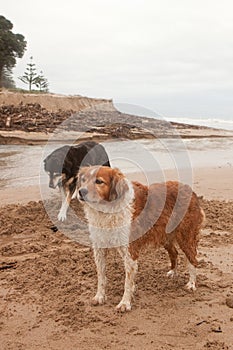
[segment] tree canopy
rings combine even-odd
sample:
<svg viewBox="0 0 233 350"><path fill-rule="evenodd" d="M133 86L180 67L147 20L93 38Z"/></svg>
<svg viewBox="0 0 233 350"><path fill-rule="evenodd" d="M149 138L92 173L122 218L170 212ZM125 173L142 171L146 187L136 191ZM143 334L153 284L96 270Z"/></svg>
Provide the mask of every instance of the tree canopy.
<svg viewBox="0 0 233 350"><path fill-rule="evenodd" d="M2 77L2 84L5 88L10 89L15 89L16 87L13 77L12 69L10 68L7 69L6 67L3 68Z"/></svg>
<svg viewBox="0 0 233 350"><path fill-rule="evenodd" d="M12 32L13 24L7 19L4 16L0 15L0 87L2 87L3 81L2 77L4 69L11 69L15 66L16 62L16 58L22 58L26 48L27 44L23 35L21 34L15 34Z"/></svg>

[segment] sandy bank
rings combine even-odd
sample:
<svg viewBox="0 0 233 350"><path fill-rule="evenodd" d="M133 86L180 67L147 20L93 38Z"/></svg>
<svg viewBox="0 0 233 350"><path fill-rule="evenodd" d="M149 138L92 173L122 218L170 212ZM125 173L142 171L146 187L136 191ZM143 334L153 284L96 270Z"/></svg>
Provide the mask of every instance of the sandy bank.
<svg viewBox="0 0 233 350"><path fill-rule="evenodd" d="M60 110L66 111L67 110L71 110L78 111L87 108L104 104L106 107L112 108L112 99L91 98L79 95L70 95L54 94L50 93L46 94L40 93L36 94L24 93L11 92L7 90L0 91L0 105L14 105L16 106L22 104L40 104L44 108L52 112L57 112Z"/></svg>
<svg viewBox="0 0 233 350"><path fill-rule="evenodd" d="M112 100L96 99L92 99L80 96L64 96L48 94L24 94L5 92L0 93L0 144L45 144L49 138L53 142L65 139L67 140L86 139L94 138L99 140L114 139L138 139L145 138L149 139L158 138L193 138L216 137L233 137L233 132L185 124L174 123L170 123L164 120L145 117L122 113L116 109Z"/></svg>

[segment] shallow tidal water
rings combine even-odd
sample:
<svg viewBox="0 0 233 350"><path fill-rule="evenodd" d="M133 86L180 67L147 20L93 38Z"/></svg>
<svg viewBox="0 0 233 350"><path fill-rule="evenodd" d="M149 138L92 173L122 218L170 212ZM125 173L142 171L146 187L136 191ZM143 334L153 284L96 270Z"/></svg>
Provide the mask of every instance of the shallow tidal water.
<svg viewBox="0 0 233 350"><path fill-rule="evenodd" d="M174 169L181 174L188 171L192 172L193 167L215 167L233 166L233 138L205 138L203 139L167 139L127 141L114 141L102 143L105 147L110 159L112 166L120 168L124 173L134 173L136 172L148 175L155 172L158 174L157 179L163 181L163 170L168 169ZM47 184L48 180L48 176L43 169L43 159L55 149L64 145L62 144L55 144L51 145L41 145L37 146L19 145L0 145L0 188L24 186L25 187L30 185Z"/></svg>

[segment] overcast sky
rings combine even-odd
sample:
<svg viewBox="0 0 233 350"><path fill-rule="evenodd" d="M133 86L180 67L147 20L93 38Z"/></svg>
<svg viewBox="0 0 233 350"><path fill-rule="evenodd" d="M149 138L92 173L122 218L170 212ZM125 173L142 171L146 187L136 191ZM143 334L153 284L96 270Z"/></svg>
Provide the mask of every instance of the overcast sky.
<svg viewBox="0 0 233 350"><path fill-rule="evenodd" d="M19 60L15 70L15 78L23 74L30 56L34 58L38 71L42 70L49 81L51 93L78 94L94 97L112 98L116 102L122 102L139 105L152 109L165 116L220 117L233 119L233 0L96 0L37 0L8 0L1 3L1 13L14 24L13 32L24 34L27 41L27 50L23 59ZM16 78L17 85L23 87L22 83Z"/></svg>

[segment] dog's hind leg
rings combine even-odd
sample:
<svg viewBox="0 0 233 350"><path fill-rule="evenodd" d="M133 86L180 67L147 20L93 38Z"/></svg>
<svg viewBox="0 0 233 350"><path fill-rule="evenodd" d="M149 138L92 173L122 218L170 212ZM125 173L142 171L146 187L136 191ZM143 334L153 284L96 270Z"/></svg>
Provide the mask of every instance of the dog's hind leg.
<svg viewBox="0 0 233 350"><path fill-rule="evenodd" d="M189 276L189 281L186 285L186 287L188 290L192 290L195 291L196 289L196 268L188 259L188 266L189 274L190 278Z"/></svg>
<svg viewBox="0 0 233 350"><path fill-rule="evenodd" d="M119 247L117 249L121 256L124 262L125 272L125 280L124 293L121 302L117 305L116 309L122 312L123 312L131 310L131 301L135 288L135 278L137 271L138 268L137 261L132 259L128 250L128 247Z"/></svg>
<svg viewBox="0 0 233 350"><path fill-rule="evenodd" d="M171 263L171 268L167 274L168 277L175 277L175 276L177 272L177 261L178 253L176 248L172 242L167 243L164 247L167 251L169 255Z"/></svg>
<svg viewBox="0 0 233 350"><path fill-rule="evenodd" d="M106 261L105 263L107 250L106 249L98 248L94 248L94 257L97 270L98 283L97 288L97 292L95 296L92 300L92 304L94 305L103 304L106 299L105 293L106 279L105 271L106 269Z"/></svg>
<svg viewBox="0 0 233 350"><path fill-rule="evenodd" d="M192 232L190 232L189 235L189 239L186 239L186 241L179 236L177 236L177 241L180 247L185 254L188 261L189 278L189 282L187 283L186 288L190 290L196 290L196 267L198 263L196 258L197 254L197 240L196 238L197 236L194 231L192 236Z"/></svg>

